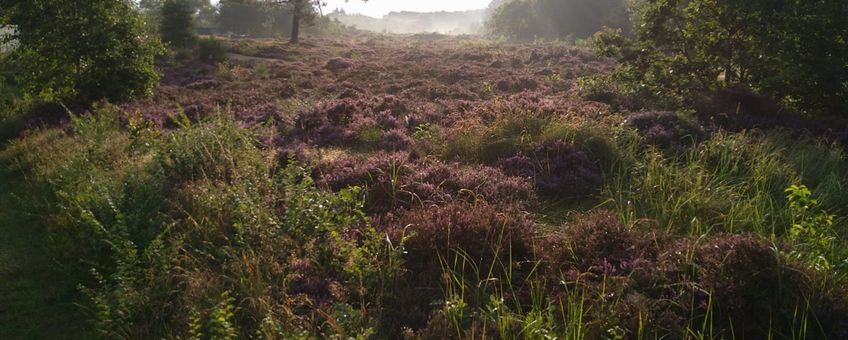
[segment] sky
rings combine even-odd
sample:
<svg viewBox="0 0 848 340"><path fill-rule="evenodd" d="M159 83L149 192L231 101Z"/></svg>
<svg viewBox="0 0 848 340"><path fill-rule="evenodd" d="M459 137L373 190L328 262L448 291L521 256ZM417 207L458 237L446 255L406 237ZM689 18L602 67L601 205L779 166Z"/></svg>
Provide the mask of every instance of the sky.
<svg viewBox="0 0 848 340"><path fill-rule="evenodd" d="M457 11L479 9L487 7L491 0L369 0L366 2L359 0L350 0L346 2L343 0L323 0L328 5L324 8L326 14L337 8L341 8L350 13L358 13L375 17L380 17L392 11L407 11L422 12L447 11ZM217 0L212 0L213 3L217 3Z"/></svg>
<svg viewBox="0 0 848 340"><path fill-rule="evenodd" d="M350 0L346 2L343 0L324 0L328 4L325 8L325 13L340 7L349 13L358 13L376 17L380 17L392 11L407 11L422 12L447 11L457 11L479 9L487 7L491 0L369 0L365 3L360 0Z"/></svg>

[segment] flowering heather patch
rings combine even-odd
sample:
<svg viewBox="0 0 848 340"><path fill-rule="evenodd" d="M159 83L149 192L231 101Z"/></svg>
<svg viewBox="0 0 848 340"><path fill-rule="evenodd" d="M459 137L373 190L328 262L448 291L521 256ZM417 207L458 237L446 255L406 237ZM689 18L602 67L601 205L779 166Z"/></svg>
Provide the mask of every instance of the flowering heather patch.
<svg viewBox="0 0 848 340"><path fill-rule="evenodd" d="M732 131L737 131L755 129L772 129L779 128L789 130L799 134L809 134L815 136L824 136L846 145L843 141L848 141L844 136L848 134L848 119L832 116L826 116L813 118L781 107L773 99L760 95L745 87L734 87L719 91L708 100L698 104L698 118L706 125Z"/></svg>
<svg viewBox="0 0 848 340"><path fill-rule="evenodd" d="M296 139L317 145L347 145L359 141L374 143L381 141L384 130L394 130L402 127L398 116L405 111L404 103L392 96L383 96L381 97L336 99L322 104L317 108L300 113L296 120L292 136ZM402 141L397 132L393 132L384 144L390 147L401 146Z"/></svg>
<svg viewBox="0 0 848 340"><path fill-rule="evenodd" d="M819 336L844 337L848 324L841 316L848 312L848 300L840 294L815 287L817 274L800 265L787 262L780 253L781 249L765 238L753 235L719 235L703 238L677 237L656 231L644 232L624 227L612 213L599 212L578 217L575 222L565 225L562 231L539 238L543 277L563 277L570 289L582 288L597 292L605 291L611 296L618 296L620 300L614 308L614 315L591 315L600 320L606 320L633 329L646 320L650 320L646 333L651 334L682 334L686 332L684 321L705 322L701 319L692 320L690 315L712 315L710 321L714 328L746 337L758 337L769 327L790 333L800 320L792 318L798 307L818 320L820 328L810 332ZM566 287L551 284L552 295ZM603 306L606 302L602 299L587 303ZM816 300L815 305L807 305L807 297Z"/></svg>
<svg viewBox="0 0 848 340"><path fill-rule="evenodd" d="M535 203L535 195L529 184L523 178L507 176L498 169L487 167L472 168L455 163L447 164L435 161L424 164L414 161L407 152L393 153L379 152L362 160L346 156L316 170L319 181L335 191L351 186L360 186L366 188L366 209L370 211L381 212L400 207L422 206L433 203L450 202L455 200L515 204L530 206Z"/></svg>
<svg viewBox="0 0 848 340"><path fill-rule="evenodd" d="M336 73L353 67L353 62L351 59L338 57L339 58L334 58L328 61L325 67L332 72Z"/></svg>
<svg viewBox="0 0 848 340"><path fill-rule="evenodd" d="M522 214L493 205L462 202L453 202L445 205L420 207L388 214L373 218L373 224L386 233L393 243L398 243L406 237L405 247L406 253L404 257L406 272L401 279L394 304L400 319L396 321L400 326L422 329L438 305L433 303L444 298L441 288L445 283L444 271L460 262L469 267L489 268L494 265L494 271L500 271L499 263L525 263L528 271L533 257L534 224ZM522 274L516 273L516 281Z"/></svg>
<svg viewBox="0 0 848 340"><path fill-rule="evenodd" d="M501 160L495 164L508 174L532 179L538 191L544 195L568 197L580 197L598 192L603 182L602 176L599 169L583 152L578 150L575 146L561 141L549 141L538 145L526 155L522 154Z"/></svg>
<svg viewBox="0 0 848 340"><path fill-rule="evenodd" d="M628 124L638 129L644 145L654 145L664 149L680 148L692 145L695 142L704 138L705 133L697 124L682 117L678 113L670 112L642 112L631 115L627 119Z"/></svg>
<svg viewBox="0 0 848 340"><path fill-rule="evenodd" d="M380 143L380 148L387 151L395 151L406 150L410 146L412 142L410 138L406 134L405 130L396 128L383 133Z"/></svg>
<svg viewBox="0 0 848 340"><path fill-rule="evenodd" d="M822 201L842 193L842 153L818 153L768 146L758 139L719 138L738 134L712 131L783 128L848 139L848 124L835 120L815 120L775 110L769 103L739 92L715 99L699 111L698 124L674 112L636 111L660 102L642 91L626 92L609 77L580 78L610 72L614 64L583 49L554 44L517 45L438 35L396 36L357 34L331 39L311 37L307 44L281 44L270 41L232 40L230 51L239 54L217 66L189 64L165 67L163 83L152 96L119 107L164 128L161 135L178 134L184 128L169 117L180 110L196 126L220 110L236 120L234 127L250 129L250 146L268 153L254 157L258 165L276 164L259 172L268 182L244 182L244 193L225 202L246 218L256 219L251 234L279 233L282 238L308 233L301 239L250 244L250 234L232 236L243 223L240 219L214 226L219 208L201 210L212 227L198 231L250 253L260 247L270 255L252 263L236 261L230 265L237 274L218 281L215 292L226 290L230 278L241 279L253 267L274 266L265 284L231 292L238 306L232 323L251 333L255 323L283 309L321 330L316 337L376 332L375 338L424 335L508 338L535 327L532 334L568 335L573 325L558 317L580 310L586 337L636 337L640 329L653 338L688 336L706 323L717 337L762 337L764 330L787 335L798 329L792 316L806 313L811 337L845 338L846 288L828 276L786 260L780 235L773 243L759 236L713 234L783 214L781 191L788 182L817 180ZM291 175L318 189L279 188L280 177L298 165L309 165L312 172ZM300 207L309 214L332 220L330 232L314 228L311 221L285 218L288 210ZM655 146L663 151L684 149L708 134L713 133L700 151L673 158L645 146ZM581 207L603 200L621 211L577 212L561 199L572 199ZM242 205L261 191L264 212L282 217L272 223ZM324 195L365 206L337 212L314 198ZM289 310L270 303L273 313L261 314L251 295L266 294ZM243 173L221 160L225 179L241 178ZM390 251L398 257L377 265L372 255ZM214 195L196 195L214 200L229 190L224 180ZM675 235L663 230L691 230L703 237ZM785 230L788 225L776 223L774 229Z"/></svg>

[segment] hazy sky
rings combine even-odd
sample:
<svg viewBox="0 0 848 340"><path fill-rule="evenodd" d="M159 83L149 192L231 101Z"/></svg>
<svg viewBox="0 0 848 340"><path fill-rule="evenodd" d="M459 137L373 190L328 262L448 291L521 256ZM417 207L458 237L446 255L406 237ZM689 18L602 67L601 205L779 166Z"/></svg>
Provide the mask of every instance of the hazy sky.
<svg viewBox="0 0 848 340"><path fill-rule="evenodd" d="M380 17L392 11L413 11L417 12L448 11L458 11L485 8L492 0L369 0L365 3L360 0L351 0L347 2L343 0L324 0L327 4L325 9L327 13L337 8L342 8L349 13L359 13L371 16Z"/></svg>
<svg viewBox="0 0 848 340"><path fill-rule="evenodd" d="M346 2L343 0L323 0L328 5L324 8L326 14L337 8L341 8L350 13L359 13L375 17L380 17L392 11L406 11L423 12L446 11L457 11L479 9L487 7L492 0L368 0L366 3L361 0L350 0ZM217 4L219 0L212 0L212 4Z"/></svg>

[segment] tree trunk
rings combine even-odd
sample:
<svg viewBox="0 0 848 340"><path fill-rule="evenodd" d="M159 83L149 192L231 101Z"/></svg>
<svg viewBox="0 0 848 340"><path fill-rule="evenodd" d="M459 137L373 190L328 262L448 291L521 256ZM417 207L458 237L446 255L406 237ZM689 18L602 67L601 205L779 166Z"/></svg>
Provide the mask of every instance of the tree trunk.
<svg viewBox="0 0 848 340"><path fill-rule="evenodd" d="M299 34L301 14L302 12L303 0L295 0L294 2L293 15L292 26L291 39L291 43L299 43Z"/></svg>

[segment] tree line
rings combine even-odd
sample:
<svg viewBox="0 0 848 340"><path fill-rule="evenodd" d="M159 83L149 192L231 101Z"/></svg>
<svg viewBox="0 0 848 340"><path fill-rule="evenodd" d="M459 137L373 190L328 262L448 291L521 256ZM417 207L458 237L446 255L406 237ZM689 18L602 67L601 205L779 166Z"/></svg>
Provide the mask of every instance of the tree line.
<svg viewBox="0 0 848 340"><path fill-rule="evenodd" d="M178 50L197 50L201 58L219 59L224 50L216 41L197 39L196 25L217 25L221 31L252 35L270 35L274 32L289 34L292 42L299 42L301 24L313 23L317 17L314 0L221 0L216 8L209 0L89 0L85 1L65 0L0 0L0 23L16 26L16 31L3 38L4 41L15 41L17 48L0 56L5 78L4 83L13 82L23 97L47 101L70 101L86 103L102 99L118 102L149 94L158 83L160 76L155 66L156 58L164 55L169 47Z"/></svg>
<svg viewBox="0 0 848 340"><path fill-rule="evenodd" d="M592 38L601 54L618 59L621 65L613 76L633 92L657 99L672 96L683 102L690 101L698 96L730 87L746 87L771 97L785 106L802 112L848 115L848 5L841 0L568 0L501 0L487 24L491 34L517 40L577 38Z"/></svg>

